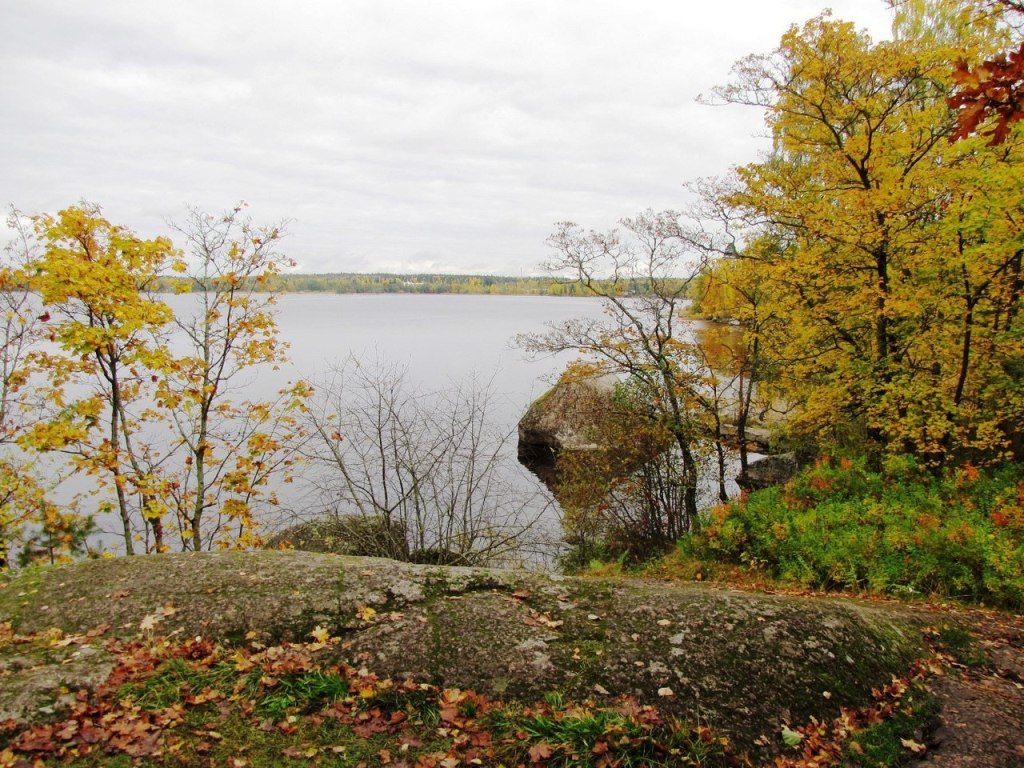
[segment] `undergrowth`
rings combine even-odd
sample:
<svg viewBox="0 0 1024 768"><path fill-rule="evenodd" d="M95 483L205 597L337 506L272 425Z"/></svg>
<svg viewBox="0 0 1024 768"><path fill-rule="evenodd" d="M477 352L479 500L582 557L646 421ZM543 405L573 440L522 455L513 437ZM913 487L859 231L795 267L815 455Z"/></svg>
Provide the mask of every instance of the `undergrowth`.
<svg viewBox="0 0 1024 768"><path fill-rule="evenodd" d="M922 687L916 685L905 694L900 708L887 719L868 728L855 735L845 747L843 755L845 765L865 768L896 767L909 765L916 761L925 748L922 742L937 727L941 705L937 698Z"/></svg>
<svg viewBox="0 0 1024 768"><path fill-rule="evenodd" d="M911 459L891 460L884 471L872 471L862 459L828 459L806 470L784 486L767 489L714 509L700 533L680 542L682 556L698 561L740 565L774 578L823 589L857 589L895 595L935 595L1020 610L1024 605L1024 469L1016 465L983 472L969 465L939 478L916 467Z"/></svg>
<svg viewBox="0 0 1024 768"><path fill-rule="evenodd" d="M106 643L118 662L108 682L89 695L81 694L66 713L53 722L21 727L13 721L0 723L0 766L163 766L200 765L257 768L263 766L403 766L421 768L448 768L461 765L530 765L632 768L686 765L725 768L750 764L723 737L664 718L656 709L625 698L610 706L568 701L554 694L532 707L504 703L473 692L378 677L333 659L338 640L317 629L315 643L225 648L199 637L177 644L164 640ZM8 630L7 641L23 646L32 642L74 644L87 638L60 639L60 632L35 638L15 636Z"/></svg>

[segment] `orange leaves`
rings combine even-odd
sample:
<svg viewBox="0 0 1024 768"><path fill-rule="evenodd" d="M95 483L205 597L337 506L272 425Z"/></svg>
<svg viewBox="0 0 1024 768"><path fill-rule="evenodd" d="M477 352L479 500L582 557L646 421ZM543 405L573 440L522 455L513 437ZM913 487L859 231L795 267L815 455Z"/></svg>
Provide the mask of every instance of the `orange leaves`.
<svg viewBox="0 0 1024 768"><path fill-rule="evenodd" d="M538 612L531 609L529 615L524 619L524 623L530 626L541 626L546 628L555 630L560 629L563 625L565 621L553 619L548 612Z"/></svg>
<svg viewBox="0 0 1024 768"><path fill-rule="evenodd" d="M787 746L799 749L796 754L785 754L774 759L775 768L817 768L838 763L845 749L861 755L864 748L855 740L860 730L882 723L899 714L913 713L919 705L916 696L920 695L920 685L931 675L942 674L943 670L934 658L914 662L908 674L900 678L894 677L886 687L873 691L875 704L857 709L844 707L832 722L820 722L816 720L797 729L783 728L783 737ZM912 739L902 739L903 747L917 756L926 751L925 747Z"/></svg>
<svg viewBox="0 0 1024 768"><path fill-rule="evenodd" d="M540 763L549 759L554 753L551 746L544 742L541 742L530 747L528 751L528 755L531 763Z"/></svg>
<svg viewBox="0 0 1024 768"><path fill-rule="evenodd" d="M1007 140L1012 124L1024 118L1024 43L1018 49L996 57L972 68L961 60L954 65L953 78L959 88L948 100L949 106L957 111L957 129L950 137L950 141L958 141L978 132L990 138L990 145L999 145ZM986 122L990 123L989 127L981 127Z"/></svg>
<svg viewBox="0 0 1024 768"><path fill-rule="evenodd" d="M604 768L620 765L628 758L681 756L684 743L699 742L704 755L724 747L706 728L691 733L666 724L656 710L626 699L616 708L544 703L533 709L509 708L470 690L437 687L408 680L381 679L367 671L340 663L323 666L318 660L323 647L320 634L312 644L291 643L265 648L257 643L228 651L199 636L177 644L163 638L146 644L111 641L106 645L118 662L109 679L92 694L80 693L65 716L55 723L32 727L0 724L7 749L0 751L0 767L26 765L25 760L101 762L115 755L150 759L159 764L202 760L241 767L259 761L245 730L272 733L281 755L304 761L371 753L380 764L404 768L455 768L466 765L566 765L589 761ZM324 739L325 725L343 726L329 731L346 735L341 742Z"/></svg>

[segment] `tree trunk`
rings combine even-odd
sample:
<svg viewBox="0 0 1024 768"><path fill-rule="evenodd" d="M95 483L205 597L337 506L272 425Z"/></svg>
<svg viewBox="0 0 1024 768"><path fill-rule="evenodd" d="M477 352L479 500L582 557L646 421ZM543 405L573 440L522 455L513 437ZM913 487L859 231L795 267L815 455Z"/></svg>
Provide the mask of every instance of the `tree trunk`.
<svg viewBox="0 0 1024 768"><path fill-rule="evenodd" d="M970 297L966 297L966 306L963 320L964 324L960 367L954 397L954 403L958 408L962 401L968 376L971 356L971 350L974 315L974 300Z"/></svg>
<svg viewBox="0 0 1024 768"><path fill-rule="evenodd" d="M1012 329L1013 323L1019 310L1019 307L1021 295L1024 290L1024 276L1022 268L1022 261L1024 261L1024 249L1016 251L1012 264L1012 278L1010 294L1007 309L1007 317L1004 330L1008 332Z"/></svg>
<svg viewBox="0 0 1024 768"><path fill-rule="evenodd" d="M111 394L110 440L114 463L113 470L115 487L127 555L134 555L133 539L130 522L130 515L126 495L124 489L124 478L121 473L120 458L120 427L119 423L120 407L120 394L115 364L111 364L110 372Z"/></svg>

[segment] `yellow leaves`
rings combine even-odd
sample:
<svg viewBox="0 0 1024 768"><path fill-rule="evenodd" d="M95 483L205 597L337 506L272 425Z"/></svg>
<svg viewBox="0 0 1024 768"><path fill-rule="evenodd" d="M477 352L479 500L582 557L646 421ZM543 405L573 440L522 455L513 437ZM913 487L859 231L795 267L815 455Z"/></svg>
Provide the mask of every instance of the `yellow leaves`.
<svg viewBox="0 0 1024 768"><path fill-rule="evenodd" d="M257 665L244 653L240 650L237 650L229 659L233 664L236 671L243 673L249 672L251 670Z"/></svg>
<svg viewBox="0 0 1024 768"><path fill-rule="evenodd" d="M160 623L165 619L177 614L177 610L172 604L168 603L156 612L144 616L139 625L139 629L145 633L151 633L156 627Z"/></svg>
<svg viewBox="0 0 1024 768"><path fill-rule="evenodd" d="M377 614L377 612L374 608L367 606L363 606L356 610L356 616L360 621L367 622L371 622Z"/></svg>
<svg viewBox="0 0 1024 768"><path fill-rule="evenodd" d="M848 25L823 16L789 32L773 56L751 58L739 65L740 82L722 93L729 101L764 104L777 147L770 158L739 169L737 188L720 199L736 217L755 222L745 259L732 262L756 272L774 288L768 304L781 321L775 355L788 362L779 378L784 398L802 409L788 421L793 430L835 434L851 427L880 435L880 441L939 460L952 449L998 453L1009 435L993 425L1006 414L1007 405L983 404L991 392L1009 392L993 351L997 343L993 322L1010 312L1009 256L1019 247L1018 213L1024 199L1018 135L1014 152L995 153L975 139L952 145L942 139L950 120L945 98L947 66L933 44L911 37L876 44ZM706 295L707 311L742 303L712 279ZM764 251L754 238L763 233L786 247ZM964 35L964 45L984 45L982 37ZM857 410L849 426L836 424L852 411Z"/></svg>
<svg viewBox="0 0 1024 768"><path fill-rule="evenodd" d="M155 549L169 546L161 537L165 517L177 517L182 538L193 537L195 547L217 544L239 546L255 543L254 506L275 501L268 490L271 473L289 473L291 440L298 430L296 416L312 389L300 382L273 402L235 403L224 397L224 382L235 373L255 364L284 362L286 346L278 342L272 295L253 292L289 261L272 250L284 230L254 226L236 210L220 218L194 212L192 235L204 230L211 237L186 237L192 245L214 243L213 250L181 254L166 237L144 239L104 218L98 206L85 203L31 220L39 247L20 272L0 267L0 285L28 285L45 303L41 312L52 349L32 351L28 365L8 382L15 390L36 373L48 380L47 399L59 410L57 415L11 434L23 449L65 452L72 469L123 493L124 498L97 500L97 509L119 513L130 549L140 530ZM179 326L196 344L182 354L169 348L161 337L173 315L170 307L150 292L159 287L188 288L202 286L198 300L207 307L193 319L179 317ZM221 513L207 518L233 527L229 536L204 528L201 516L211 508ZM170 448L150 436L166 427L178 433ZM9 321L19 322L19 312L11 310ZM34 304L31 322L41 315Z"/></svg>
<svg viewBox="0 0 1024 768"><path fill-rule="evenodd" d="M926 751L927 748L922 744L917 742L912 739L901 738L900 740L902 746L915 754L920 754Z"/></svg>
<svg viewBox="0 0 1024 768"><path fill-rule="evenodd" d="M310 634L317 643L322 644L327 644L330 640L330 631L322 626L318 625L311 632Z"/></svg>

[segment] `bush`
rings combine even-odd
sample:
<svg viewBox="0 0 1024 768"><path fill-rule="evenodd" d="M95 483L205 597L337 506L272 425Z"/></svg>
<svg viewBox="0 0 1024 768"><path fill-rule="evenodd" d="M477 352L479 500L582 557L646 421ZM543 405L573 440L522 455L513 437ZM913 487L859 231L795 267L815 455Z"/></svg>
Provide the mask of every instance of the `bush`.
<svg viewBox="0 0 1024 768"><path fill-rule="evenodd" d="M871 471L862 459L826 460L804 471L785 486L755 492L744 500L714 509L704 530L684 543L687 553L702 559L752 565L774 576L821 588L864 588L891 594L926 593L1019 609L1024 607L1024 469L1017 464L983 472L969 465L937 478L926 473L905 456L889 462L881 472Z"/></svg>
<svg viewBox="0 0 1024 768"><path fill-rule="evenodd" d="M268 540L265 546L269 549L289 548L304 551L330 553L355 556L384 557L407 561L410 557L406 528L402 522L392 522L381 516L329 515L319 518L299 523L277 534Z"/></svg>

